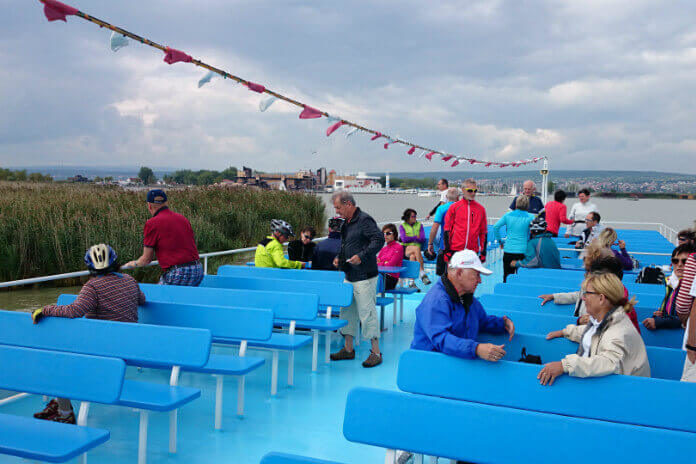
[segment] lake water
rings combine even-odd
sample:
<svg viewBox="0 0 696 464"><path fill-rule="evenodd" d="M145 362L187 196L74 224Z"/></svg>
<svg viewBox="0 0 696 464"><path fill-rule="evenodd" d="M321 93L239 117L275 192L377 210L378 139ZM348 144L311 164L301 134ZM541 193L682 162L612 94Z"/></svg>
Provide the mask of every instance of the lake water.
<svg viewBox="0 0 696 464"><path fill-rule="evenodd" d="M600 209L603 221L652 222L665 224L677 230L692 226L696 215L696 201L688 200L647 200L631 201L622 199L593 198ZM418 213L422 220L438 201L438 197L420 197L414 194L355 194L356 201L360 207L379 222L392 221L398 222L405 208L414 208ZM31 310L56 301L58 295L62 293L77 293L81 287L47 287L5 291L0 291L0 308L15 310ZM485 206L489 217L498 217L505 213L512 199L507 197L496 197L480 196L476 199ZM320 194L327 208L327 214L331 217L334 211L330 202L331 194ZM634 225L617 225L621 228L640 228ZM566 201L569 208L576 200Z"/></svg>

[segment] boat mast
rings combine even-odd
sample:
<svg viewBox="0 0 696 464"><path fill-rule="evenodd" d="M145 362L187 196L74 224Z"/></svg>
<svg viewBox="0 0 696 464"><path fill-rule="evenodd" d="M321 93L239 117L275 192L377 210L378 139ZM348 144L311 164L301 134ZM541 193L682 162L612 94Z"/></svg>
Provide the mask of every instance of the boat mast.
<svg viewBox="0 0 696 464"><path fill-rule="evenodd" d="M543 163L543 167L540 171L542 178L542 185L541 194L543 203L546 204L548 196L548 173L549 175L548 159L544 157Z"/></svg>

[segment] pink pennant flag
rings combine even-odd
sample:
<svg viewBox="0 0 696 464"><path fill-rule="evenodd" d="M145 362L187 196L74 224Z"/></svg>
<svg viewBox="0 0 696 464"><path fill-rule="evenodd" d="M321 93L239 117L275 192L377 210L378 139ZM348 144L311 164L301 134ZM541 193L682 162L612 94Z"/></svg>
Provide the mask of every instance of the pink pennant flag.
<svg viewBox="0 0 696 464"><path fill-rule="evenodd" d="M182 51L167 47L165 54L164 61L170 65L179 62L192 62L192 57Z"/></svg>
<svg viewBox="0 0 696 464"><path fill-rule="evenodd" d="M469 160L470 164L474 165L475 163L476 165L477 161L473 159Z"/></svg>
<svg viewBox="0 0 696 464"><path fill-rule="evenodd" d="M371 138L371 141L373 141L383 136L382 135L382 134L378 132Z"/></svg>
<svg viewBox="0 0 696 464"><path fill-rule="evenodd" d="M460 161L459 160L455 160L452 164L451 167L454 167L458 165L459 163L460 165Z"/></svg>
<svg viewBox="0 0 696 464"><path fill-rule="evenodd" d="M426 156L425 154L425 158L429 160L430 161L431 161L433 156L436 153L431 151L432 152L429 152Z"/></svg>
<svg viewBox="0 0 696 464"><path fill-rule="evenodd" d="M343 121L339 121L332 125L328 128L326 133L327 137L329 136L344 124L344 122Z"/></svg>
<svg viewBox="0 0 696 464"><path fill-rule="evenodd" d="M314 108L307 105L303 105L304 108L302 112L300 113L299 118L302 119L313 119L322 117L322 113L318 110Z"/></svg>
<svg viewBox="0 0 696 464"><path fill-rule="evenodd" d="M485 167L489 167L494 163L489 162L485 164Z"/></svg>
<svg viewBox="0 0 696 464"><path fill-rule="evenodd" d="M453 155L447 155L443 157L442 156L442 161L446 162L453 158Z"/></svg>
<svg viewBox="0 0 696 464"><path fill-rule="evenodd" d="M385 150L388 149L389 145L389 142L384 144L384 148Z"/></svg>
<svg viewBox="0 0 696 464"><path fill-rule="evenodd" d="M407 152L409 155L413 155L415 151L415 147L411 147Z"/></svg>
<svg viewBox="0 0 696 464"><path fill-rule="evenodd" d="M258 93L263 93L265 90L265 86L248 81L247 82L247 87L251 90Z"/></svg>
<svg viewBox="0 0 696 464"><path fill-rule="evenodd" d="M80 11L73 7L60 2L56 0L42 0L44 4L44 12L46 17L48 21L62 20L67 23L66 16L69 15L75 15Z"/></svg>

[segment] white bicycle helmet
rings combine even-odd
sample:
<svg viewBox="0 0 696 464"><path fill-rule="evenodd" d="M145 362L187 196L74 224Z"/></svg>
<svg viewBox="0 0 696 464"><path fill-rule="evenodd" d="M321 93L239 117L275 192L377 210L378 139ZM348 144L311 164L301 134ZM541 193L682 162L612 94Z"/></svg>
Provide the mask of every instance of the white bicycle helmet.
<svg viewBox="0 0 696 464"><path fill-rule="evenodd" d="M295 235L292 228L290 224L283 220L279 219L271 219L271 232L277 232L288 237Z"/></svg>
<svg viewBox="0 0 696 464"><path fill-rule="evenodd" d="M98 271L106 269L113 265L117 258L116 252L109 245L103 244L92 245L87 251L85 255L84 260L88 268Z"/></svg>

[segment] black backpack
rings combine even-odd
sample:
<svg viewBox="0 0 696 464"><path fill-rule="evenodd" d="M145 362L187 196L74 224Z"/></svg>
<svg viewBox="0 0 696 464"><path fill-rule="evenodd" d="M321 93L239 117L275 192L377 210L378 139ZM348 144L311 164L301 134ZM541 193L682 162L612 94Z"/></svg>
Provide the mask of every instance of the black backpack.
<svg viewBox="0 0 696 464"><path fill-rule="evenodd" d="M636 278L636 283L655 284L664 284L666 280L665 275L662 269L657 267L644 267L639 273Z"/></svg>

